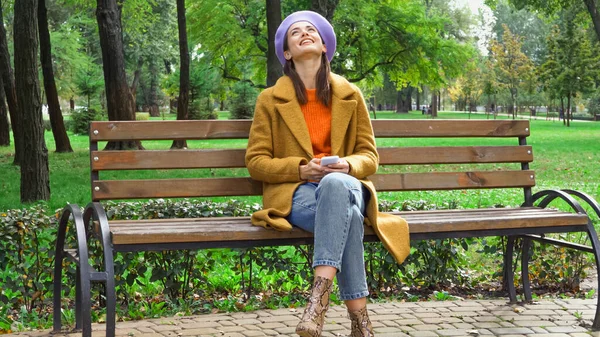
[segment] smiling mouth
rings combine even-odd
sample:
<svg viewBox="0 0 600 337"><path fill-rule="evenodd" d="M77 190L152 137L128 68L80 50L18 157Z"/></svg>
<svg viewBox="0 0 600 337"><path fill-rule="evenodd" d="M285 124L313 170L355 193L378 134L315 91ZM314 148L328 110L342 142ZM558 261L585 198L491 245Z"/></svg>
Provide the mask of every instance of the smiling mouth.
<svg viewBox="0 0 600 337"><path fill-rule="evenodd" d="M301 41L300 45L305 45L307 43L311 44L315 42L314 41L310 39L306 39L306 40Z"/></svg>

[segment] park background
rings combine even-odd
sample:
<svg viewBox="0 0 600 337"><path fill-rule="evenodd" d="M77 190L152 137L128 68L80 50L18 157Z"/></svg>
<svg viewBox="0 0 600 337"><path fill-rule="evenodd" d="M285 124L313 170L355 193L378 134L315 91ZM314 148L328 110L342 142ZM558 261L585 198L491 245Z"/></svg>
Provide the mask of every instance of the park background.
<svg viewBox="0 0 600 337"><path fill-rule="evenodd" d="M600 123L594 123L600 113L599 66L600 19L594 1L502 0L485 2L426 0L353 1L347 0L240 1L156 0L88 0L0 1L0 245L0 333L51 326L52 265L57 212L67 203L85 204L90 201L87 124L92 120L233 119L252 118L255 97L282 74L273 50L273 32L283 17L296 10L310 9L323 13L337 31L338 47L331 69L360 87L374 118L502 119L531 118L531 138L535 159L531 166L537 173L537 189L572 188L599 198ZM180 314L302 306L309 283L310 246L118 255L118 317L125 320ZM444 300L459 297L504 296L500 271L505 240L498 238L414 242L411 257L399 267L379 244L367 244L368 271L372 300ZM597 297L596 290L580 287L586 277L595 277L588 255L552 247L537 247L531 272L537 296ZM260 206L260 198L219 199L205 200L164 200L112 203L107 206L112 218L188 216L248 215ZM380 207L384 210L405 210L519 206L522 191L484 191L382 193ZM145 149L207 146L201 142L143 142ZM64 321L74 323L73 302L64 303ZM430 139L406 141L406 147L435 144ZM215 141L237 146L244 148L244 141ZM94 302L103 303L99 289L95 289ZM102 309L94 311L94 320L102 321ZM182 177L211 172L180 172ZM62 283L74 284L72 273ZM116 144L136 148L141 144ZM75 298L69 286L64 291Z"/></svg>

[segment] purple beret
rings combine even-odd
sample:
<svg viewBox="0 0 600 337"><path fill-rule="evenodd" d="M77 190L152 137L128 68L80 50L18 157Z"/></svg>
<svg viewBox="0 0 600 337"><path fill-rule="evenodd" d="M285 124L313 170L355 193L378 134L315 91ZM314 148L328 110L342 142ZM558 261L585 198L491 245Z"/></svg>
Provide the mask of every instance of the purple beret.
<svg viewBox="0 0 600 337"><path fill-rule="evenodd" d="M286 61L284 54L284 39L287 38L287 33L290 26L297 22L304 21L311 23L317 30L322 38L323 42L327 46L327 50L326 54L329 61L331 61L334 55L336 48L336 36L332 26L324 17L317 13L312 11L298 11L287 16L282 22L278 28L275 37L275 44L276 54L281 64L284 65Z"/></svg>

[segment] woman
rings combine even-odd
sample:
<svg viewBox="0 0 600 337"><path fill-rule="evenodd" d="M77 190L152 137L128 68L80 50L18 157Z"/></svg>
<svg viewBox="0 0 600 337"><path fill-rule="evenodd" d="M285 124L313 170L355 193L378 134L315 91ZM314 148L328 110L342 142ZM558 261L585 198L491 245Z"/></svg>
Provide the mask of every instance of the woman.
<svg viewBox="0 0 600 337"><path fill-rule="evenodd" d="M319 14L309 11L301 11L289 15L279 26L275 39L276 53L284 68L284 74L273 87L266 89L258 97L246 155L246 164L252 178L263 182L263 199L264 209L253 214L252 224L280 230L292 230L292 225L314 233L314 283L309 301L296 331L301 336L320 336L328 307L333 278L337 276L341 299L345 301L351 321L352 336L374 336L366 307L368 291L364 266L363 221L371 224L386 247L400 263L409 252L408 226L403 219L389 214L378 214L374 185L366 178L376 172L379 160L369 115L359 89L343 78L330 72L329 63L335 53L336 39L332 26ZM332 155L340 156L336 163L326 166L321 165L321 158Z"/></svg>

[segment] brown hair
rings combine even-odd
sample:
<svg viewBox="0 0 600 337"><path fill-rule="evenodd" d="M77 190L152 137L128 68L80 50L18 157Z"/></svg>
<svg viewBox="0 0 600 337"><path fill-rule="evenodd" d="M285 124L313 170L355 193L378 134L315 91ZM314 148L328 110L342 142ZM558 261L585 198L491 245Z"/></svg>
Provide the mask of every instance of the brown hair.
<svg viewBox="0 0 600 337"><path fill-rule="evenodd" d="M329 80L330 68L330 64L325 52L323 52L321 58L321 64L317 73L316 86L317 97L325 106L329 106L331 101L331 90ZM284 74L288 76L292 81L296 94L298 100L300 104L306 104L308 101L305 86L295 68L294 62L291 60L286 60L283 70ZM283 40L283 48L285 52L289 49L286 36Z"/></svg>

